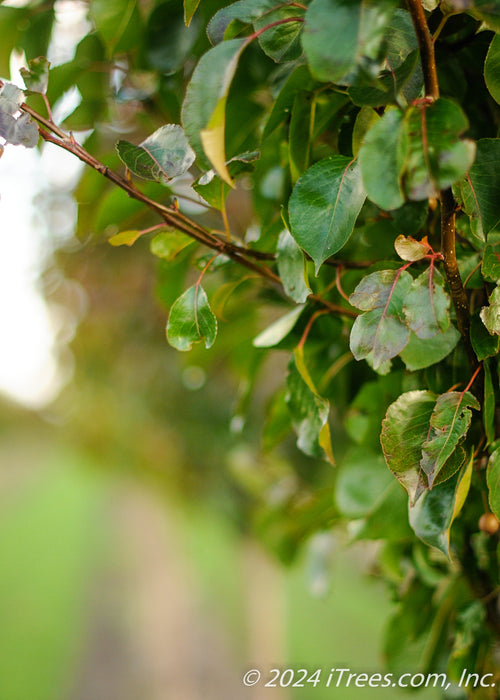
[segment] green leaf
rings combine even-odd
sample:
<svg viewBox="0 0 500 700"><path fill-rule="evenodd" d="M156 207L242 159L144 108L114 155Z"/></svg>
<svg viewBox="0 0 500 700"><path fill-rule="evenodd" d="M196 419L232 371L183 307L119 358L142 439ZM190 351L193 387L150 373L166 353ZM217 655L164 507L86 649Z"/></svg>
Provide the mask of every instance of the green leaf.
<svg viewBox="0 0 500 700"><path fill-rule="evenodd" d="M403 113L397 107L386 110L382 118L378 120L366 134L359 155L359 160L363 182L368 198L383 209L387 210L396 209L402 206L404 202L404 196L399 177L400 164L399 159L399 145L403 121Z"/></svg>
<svg viewBox="0 0 500 700"><path fill-rule="evenodd" d="M398 104L398 97L413 74L418 64L419 52L416 50L407 56L405 60L398 68L390 70L382 70L373 86L367 85L354 85L349 88L348 92L354 104L361 106L381 107L390 104Z"/></svg>
<svg viewBox="0 0 500 700"><path fill-rule="evenodd" d="M407 235L412 235L418 232L425 224L428 212L428 200L417 202L407 201L399 208L390 212L393 219L396 229Z"/></svg>
<svg viewBox="0 0 500 700"><path fill-rule="evenodd" d="M334 464L328 420L329 412L329 402L318 394L315 386L305 366L302 351L297 348L288 368L286 401L291 415L293 425L298 437L297 446L306 454L313 457L321 457Z"/></svg>
<svg viewBox="0 0 500 700"><path fill-rule="evenodd" d="M486 58L484 66L484 77L488 90L497 103L500 104L500 36L495 34L490 45Z"/></svg>
<svg viewBox="0 0 500 700"><path fill-rule="evenodd" d="M352 149L354 157L358 156L359 151L364 141L366 134L375 123L379 121L380 117L374 109L368 106L363 106L357 116L353 129L352 144Z"/></svg>
<svg viewBox="0 0 500 700"><path fill-rule="evenodd" d="M430 428L427 438L422 446L422 457L419 464L427 476L429 488L433 486L435 479L445 464L469 429L472 415L470 407L480 410L480 405L475 397L468 392L463 393L452 391L438 396L430 421Z"/></svg>
<svg viewBox="0 0 500 700"><path fill-rule="evenodd" d="M470 218L471 226L475 235L484 240L487 234L493 229L497 227L500 221L500 139L482 139L477 142L477 153L476 158L466 177L459 185L459 190L463 208Z"/></svg>
<svg viewBox="0 0 500 700"><path fill-rule="evenodd" d="M473 0L464 7L459 0L459 11L466 9L477 19L483 22L489 28L496 32L500 32L500 8L496 0ZM455 2L458 0L453 0L452 3Z"/></svg>
<svg viewBox="0 0 500 700"><path fill-rule="evenodd" d="M199 24L195 20L187 28L186 6L182 7L178 0L172 0L158 4L148 17L143 45L143 49L148 62L152 68L164 75L172 75L182 70L185 65L186 61L191 61L195 45L199 37Z"/></svg>
<svg viewBox="0 0 500 700"><path fill-rule="evenodd" d="M208 205L220 211L224 209L227 196L231 190L230 186L221 180L214 170L210 170L202 174L192 188L206 201ZM248 152L237 156L227 162L227 168L231 179L235 179L243 173L253 171L255 167L255 162L260 156L260 152Z"/></svg>
<svg viewBox="0 0 500 700"><path fill-rule="evenodd" d="M276 22L290 19L290 21L276 26L271 26L258 37L259 44L264 52L277 63L296 59L302 54L300 39L303 27L302 17L303 10L296 7L283 5L274 9L263 16L255 20L254 25L256 32Z"/></svg>
<svg viewBox="0 0 500 700"><path fill-rule="evenodd" d="M91 17L95 23L97 30L107 47L109 57L117 51L127 51L139 44L141 38L142 22L136 0L92 0L90 11Z"/></svg>
<svg viewBox="0 0 500 700"><path fill-rule="evenodd" d="M423 542L440 550L447 556L449 556L450 529L461 508L469 490L471 481L473 458L471 457L467 464L452 478L438 485L434 489L425 492L418 502L409 508L409 517L410 523L415 533Z"/></svg>
<svg viewBox="0 0 500 700"><path fill-rule="evenodd" d="M29 70L21 66L20 71L27 89L32 92L45 94L47 90L49 75L50 62L44 57L42 56L37 58L33 59L28 62Z"/></svg>
<svg viewBox="0 0 500 700"><path fill-rule="evenodd" d="M500 255L491 244L487 244L484 249L481 270L482 274L488 281L497 282L500 280Z"/></svg>
<svg viewBox="0 0 500 700"><path fill-rule="evenodd" d="M171 309L166 329L168 342L177 349L183 351L191 350L193 344L203 341L207 349L211 347L215 341L217 330L217 321L210 308L206 294L201 285L197 284L191 287L176 300Z"/></svg>
<svg viewBox="0 0 500 700"><path fill-rule="evenodd" d="M272 347L276 345L288 335L295 325L304 308L303 304L296 307L280 318L259 334L253 341L253 347L262 348Z"/></svg>
<svg viewBox="0 0 500 700"><path fill-rule="evenodd" d="M376 504L380 497L393 482L392 478L384 463L383 457L379 454L369 452L364 448L356 447L349 450L340 465L340 471L337 478L335 490L335 502L338 509L343 515L352 518L359 518L368 514Z"/></svg>
<svg viewBox="0 0 500 700"><path fill-rule="evenodd" d="M115 247L123 245L132 246L145 232L141 230L128 230L119 233L112 236L108 239L108 243Z"/></svg>
<svg viewBox="0 0 500 700"><path fill-rule="evenodd" d="M372 0L313 0L307 12L302 42L312 73L318 80L349 85L354 78L355 69L362 64L367 65L375 63L377 68L382 58L382 50L385 30L391 19L395 4L392 0L383 0L376 2Z"/></svg>
<svg viewBox="0 0 500 700"><path fill-rule="evenodd" d="M460 338L460 332L451 324L445 332L439 332L433 337L422 340L412 333L407 344L400 355L408 370L415 371L428 367L439 362L449 355L456 346Z"/></svg>
<svg viewBox="0 0 500 700"><path fill-rule="evenodd" d="M306 271L304 255L289 232L285 230L280 235L277 248L277 265L279 274L286 294L297 303L304 303L311 292L306 280Z"/></svg>
<svg viewBox="0 0 500 700"><path fill-rule="evenodd" d="M296 95L292 106L288 137L289 161L292 183L294 184L307 168L309 164L311 147L310 138L303 137L312 133L316 108L314 95L308 92L300 91Z"/></svg>
<svg viewBox="0 0 500 700"><path fill-rule="evenodd" d="M422 484L420 464L423 444L429 431L430 420L437 398L435 394L426 390L405 392L393 403L389 407L382 423L381 442L387 465L407 491L410 499L410 503L414 503L421 494L426 485Z"/></svg>
<svg viewBox="0 0 500 700"><path fill-rule="evenodd" d="M197 155L205 155L223 181L232 186L232 181L226 166L225 145L225 110L228 92L237 67L240 56L248 42L244 39L233 39L219 44L204 54L197 65L187 89L182 109L182 122L189 140Z"/></svg>
<svg viewBox="0 0 500 700"><path fill-rule="evenodd" d="M159 232L151 241L150 248L151 253L156 256L167 261L172 261L181 251L194 244L194 240L185 234L178 231Z"/></svg>
<svg viewBox="0 0 500 700"><path fill-rule="evenodd" d="M408 326L421 339L429 339L441 332L445 332L450 326L449 308L450 304L450 298L443 286L444 281L439 272L433 267L429 267L413 281L404 303L403 309Z"/></svg>
<svg viewBox="0 0 500 700"><path fill-rule="evenodd" d="M201 0L184 0L184 8L185 26L189 26L199 4Z"/></svg>
<svg viewBox="0 0 500 700"><path fill-rule="evenodd" d="M493 383L491 368L489 362L483 362L484 380L483 418L483 423L488 446L494 442L495 438L495 389Z"/></svg>
<svg viewBox="0 0 500 700"><path fill-rule="evenodd" d="M365 199L365 194L357 161L344 156L336 155L323 159L307 170L294 187L289 203L289 213L291 233L297 243L315 262L316 274L324 261L343 247L353 231L354 225Z"/></svg>
<svg viewBox="0 0 500 700"><path fill-rule="evenodd" d="M235 22L246 24L250 24L273 9L280 4L278 0L241 0L222 8L212 17L207 27L207 34L212 44L214 45L218 44L224 40L226 32L231 23Z"/></svg>
<svg viewBox="0 0 500 700"><path fill-rule="evenodd" d="M489 333L481 319L479 310L476 310L471 318L471 324L470 337L473 348L479 362L489 357L497 355L500 349L500 335L492 335Z"/></svg>
<svg viewBox="0 0 500 700"><path fill-rule="evenodd" d="M274 101L262 135L263 140L267 138L279 125L288 119L296 96L301 91L311 91L315 83L311 76L307 66L303 65L299 65L289 76L284 84L281 88L278 95Z"/></svg>
<svg viewBox="0 0 500 700"><path fill-rule="evenodd" d="M382 494L377 500L372 508L363 519L354 523L353 534L355 540L384 540L388 542L397 542L408 540L413 534L408 523L408 505L406 495L397 482L393 480L386 488Z"/></svg>
<svg viewBox="0 0 500 700"><path fill-rule="evenodd" d="M468 140L459 140L460 135L468 128L468 122L464 113L458 105L447 99L440 99L430 103L422 103L408 107L404 117L404 137L400 143L400 176L406 196L412 200L422 200L438 196L440 191L449 187L464 176L466 172L473 164L476 152L475 142Z"/></svg>
<svg viewBox="0 0 500 700"><path fill-rule="evenodd" d="M487 469L487 481L489 492L489 502L491 510L496 516L496 517L500 519L500 448L493 452L489 459Z"/></svg>
<svg viewBox="0 0 500 700"><path fill-rule="evenodd" d="M383 364L401 352L409 340L410 330L404 323L403 304L412 284L412 277L408 272L397 270L385 270L372 273L362 279L348 300L352 305L366 312L356 318L351 331L350 340L350 348L356 360L372 357L374 370L381 368Z"/></svg>
<svg viewBox="0 0 500 700"><path fill-rule="evenodd" d="M186 172L195 160L195 154L188 142L182 128L177 125L170 124L161 127L138 146L134 145L122 140L117 143L116 148L121 160L135 174L144 179L164 182Z"/></svg>
<svg viewBox="0 0 500 700"><path fill-rule="evenodd" d="M489 298L489 306L482 307L480 313L480 317L488 331L492 335L500 335L500 287L496 286Z"/></svg>

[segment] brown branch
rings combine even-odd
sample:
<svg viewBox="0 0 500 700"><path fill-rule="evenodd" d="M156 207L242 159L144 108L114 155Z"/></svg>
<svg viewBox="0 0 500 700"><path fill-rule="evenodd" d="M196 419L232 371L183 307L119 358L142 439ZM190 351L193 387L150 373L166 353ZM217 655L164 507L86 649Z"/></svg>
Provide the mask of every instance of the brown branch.
<svg viewBox="0 0 500 700"><path fill-rule="evenodd" d="M456 314L458 326L471 369L475 369L478 363L471 344L470 335L470 316L467 296L459 272L455 249L456 229L455 216L456 204L451 189L441 190L439 195L441 206L441 248L445 272ZM423 72L426 97L436 101L439 97L439 87L435 57L434 44L427 23L426 17L420 0L407 0L408 8L411 16L418 42Z"/></svg>

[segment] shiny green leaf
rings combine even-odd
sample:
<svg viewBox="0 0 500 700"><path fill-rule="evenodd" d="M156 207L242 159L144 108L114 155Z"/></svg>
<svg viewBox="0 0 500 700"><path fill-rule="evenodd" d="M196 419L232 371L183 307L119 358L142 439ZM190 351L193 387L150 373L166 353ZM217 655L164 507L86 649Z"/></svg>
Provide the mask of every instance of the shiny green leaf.
<svg viewBox="0 0 500 700"><path fill-rule="evenodd" d="M150 248L151 253L156 256L167 261L172 261L181 251L194 244L194 240L185 234L178 231L159 232L151 241Z"/></svg>
<svg viewBox="0 0 500 700"><path fill-rule="evenodd" d="M210 308L206 294L201 285L197 284L191 287L175 301L171 309L166 329L168 342L175 348L182 351L191 350L193 344L203 341L207 349L211 347L215 341L217 330L217 321Z"/></svg>
<svg viewBox="0 0 500 700"><path fill-rule="evenodd" d="M491 368L489 362L483 362L484 380L483 417L483 423L488 446L495 441L495 409L496 405L495 398L495 389L493 383Z"/></svg>
<svg viewBox="0 0 500 700"><path fill-rule="evenodd" d="M344 84L350 84L354 78L355 71L361 65L374 64L378 67L382 59L382 53L385 30L391 19L396 3L391 0L383 0L376 2L372 0L312 0L307 13L303 36L304 50L313 74L318 80Z"/></svg>
<svg viewBox="0 0 500 700"><path fill-rule="evenodd" d="M433 267L429 267L413 281L405 300L403 309L408 326L420 339L429 339L441 332L445 332L450 327L450 318L449 314L450 298L443 286L443 279L439 272Z"/></svg>
<svg viewBox="0 0 500 700"><path fill-rule="evenodd" d="M381 368L383 364L400 353L409 340L410 332L404 321L403 304L412 284L412 277L407 271L383 270L364 277L349 298L350 304L366 312L357 317L352 328L350 338L350 348L356 360L371 358L375 370Z"/></svg>
<svg viewBox="0 0 500 700"><path fill-rule="evenodd" d="M490 45L484 66L484 77L488 90L496 102L500 104L500 36L495 34Z"/></svg>
<svg viewBox="0 0 500 700"><path fill-rule="evenodd" d="M455 103L447 99L440 99L430 103L421 103L409 107L404 117L404 136L400 143L400 176L406 196L412 200L421 200L438 196L440 191L449 187L463 177L474 161L476 150L475 143L470 140L460 140L460 136L468 127L468 121L462 109Z"/></svg>
<svg viewBox="0 0 500 700"><path fill-rule="evenodd" d="M365 199L365 194L357 161L337 154L320 161L307 170L297 182L289 202L289 212L291 233L297 243L315 262L316 274L324 261L343 247L352 233L354 225Z"/></svg>
<svg viewBox="0 0 500 700"><path fill-rule="evenodd" d="M428 338L422 340L412 333L407 344L400 355L408 370L413 371L423 369L439 362L449 355L454 349L460 339L460 332L452 325L444 332L438 332L435 336Z"/></svg>
<svg viewBox="0 0 500 700"><path fill-rule="evenodd" d="M398 152L403 122L403 113L397 107L387 110L381 119L379 119L365 135L363 143L359 153L359 160L363 182L368 198L383 209L387 210L396 209L402 206L404 202L403 190L399 178L400 165Z"/></svg>
<svg viewBox="0 0 500 700"><path fill-rule="evenodd" d="M470 218L471 226L475 235L484 240L488 233L500 224L500 139L489 139L480 139L477 143L477 154L474 163L463 180L459 183L459 190L463 208Z"/></svg>

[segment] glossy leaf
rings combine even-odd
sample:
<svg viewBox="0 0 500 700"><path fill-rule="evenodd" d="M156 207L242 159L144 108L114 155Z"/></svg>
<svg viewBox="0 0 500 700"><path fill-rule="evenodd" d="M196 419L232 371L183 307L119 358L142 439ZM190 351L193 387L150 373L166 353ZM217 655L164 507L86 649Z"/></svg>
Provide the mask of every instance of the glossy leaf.
<svg viewBox="0 0 500 700"><path fill-rule="evenodd" d="M289 213L291 233L297 243L315 262L316 274L324 261L343 247L352 233L354 225L365 199L365 193L362 185L359 167L356 161L347 157L336 155L320 161L307 170L297 182L289 202Z"/></svg>
<svg viewBox="0 0 500 700"><path fill-rule="evenodd" d="M484 66L484 78L489 91L496 102L500 104L500 36L495 34L490 45Z"/></svg>
<svg viewBox="0 0 500 700"><path fill-rule="evenodd" d="M20 71L27 89L32 92L45 94L47 90L49 75L50 62L45 57L41 56L33 59L28 62L29 69L22 67L21 66Z"/></svg>
<svg viewBox="0 0 500 700"><path fill-rule="evenodd" d="M470 408L480 409L480 405L475 397L470 392L462 393L454 391L450 391L438 397L430 419L430 429L427 437L422 446L422 457L420 461L420 465L427 476L429 488L432 488L434 481L457 446L469 429L472 415Z"/></svg>
<svg viewBox="0 0 500 700"><path fill-rule="evenodd" d="M116 147L118 154L128 169L141 178L163 182L185 173L193 163L195 159L195 154L188 142L181 126L169 124L161 127L138 146L129 143L125 141L119 141Z"/></svg>
<svg viewBox="0 0 500 700"><path fill-rule="evenodd" d="M399 145L403 120L403 113L397 108L387 110L381 119L377 121L365 135L363 143L359 153L359 159L363 182L368 198L382 208L387 210L396 209L402 206L404 202L404 196L399 177L400 166L399 159Z"/></svg>
<svg viewBox="0 0 500 700"><path fill-rule="evenodd" d="M458 514L470 488L473 461L472 457L454 477L426 492L422 496L409 510L409 517L410 523L417 536L425 543L438 549L449 557L450 531L453 521Z"/></svg>
<svg viewBox="0 0 500 700"><path fill-rule="evenodd" d="M452 352L460 339L460 332L451 324L445 332L439 332L431 338L421 339L412 333L407 344L400 354L401 358L409 371L415 371L429 367L440 362Z"/></svg>
<svg viewBox="0 0 500 700"><path fill-rule="evenodd" d="M304 255L289 232L285 230L280 235L277 248L277 265L279 274L286 294L297 303L304 303L311 292L306 280L306 272Z"/></svg>
<svg viewBox="0 0 500 700"><path fill-rule="evenodd" d="M432 103L424 103L410 106L404 117L404 137L401 142L400 151L400 176L406 196L412 200L421 200L438 196L440 190L446 189L463 177L474 161L476 150L474 141L468 140L460 140L460 136L468 127L467 118L459 106L448 99L439 99Z"/></svg>
<svg viewBox="0 0 500 700"><path fill-rule="evenodd" d="M261 348L272 347L276 345L288 335L295 325L304 308L304 305L299 305L280 318L259 334L253 341L254 347Z"/></svg>
<svg viewBox="0 0 500 700"><path fill-rule="evenodd" d="M189 26L199 4L201 0L184 0L184 10L185 26Z"/></svg>
<svg viewBox="0 0 500 700"><path fill-rule="evenodd" d="M466 178L458 185L464 211L469 215L473 232L480 238L484 240L487 234L493 229L497 227L500 221L500 139L491 139L480 139L477 143L477 154L474 163L467 173Z"/></svg>
<svg viewBox="0 0 500 700"><path fill-rule="evenodd" d="M302 352L297 349L288 367L286 402L292 418L293 425L298 437L297 445L305 454L315 457L322 457L333 464L334 460L331 445L330 430L328 422L329 410L329 402L319 395L305 366Z"/></svg>
<svg viewBox="0 0 500 700"><path fill-rule="evenodd" d="M449 314L450 298L443 286L443 279L439 272L434 268L429 267L413 281L405 300L403 309L408 326L420 339L429 339L441 332L445 332L450 327L450 318Z"/></svg>
<svg viewBox="0 0 500 700"><path fill-rule="evenodd" d="M303 46L313 74L318 80L344 84L349 84L354 80L356 68L362 63L366 66L371 63L378 67L382 57L382 47L385 30L391 19L396 2L389 0L377 2L369 0L312 0L307 13L303 36Z"/></svg>
<svg viewBox="0 0 500 700"><path fill-rule="evenodd" d="M280 3L275 0L240 0L220 9L211 19L207 27L207 34L212 44L214 45L218 44L224 40L226 32L232 22L237 22L245 24L251 24L260 17L268 13Z"/></svg>
<svg viewBox="0 0 500 700"><path fill-rule="evenodd" d="M421 390L404 393L390 406L382 423L381 442L385 458L389 468L404 487L408 493L411 505L415 502L425 488L425 484L422 485L420 463L422 452L422 446L428 435L431 416L436 402L436 395L430 391Z"/></svg>
<svg viewBox="0 0 500 700"><path fill-rule="evenodd" d="M175 348L182 351L190 351L194 343L203 341L207 349L211 347L215 341L217 330L217 321L210 308L206 294L201 285L197 284L191 287L175 301L171 309L166 329L168 342Z"/></svg>
<svg viewBox="0 0 500 700"><path fill-rule="evenodd" d="M302 53L300 39L303 27L303 9L296 6L278 5L277 7L255 21L254 25L255 31L264 30L257 39L262 49L268 56L278 63L297 59ZM270 26L276 22L284 22L280 25Z"/></svg>
<svg viewBox="0 0 500 700"><path fill-rule="evenodd" d="M477 358L480 362L489 357L497 355L500 350L500 336L490 334L481 319L479 310L476 310L471 318L471 327L470 336L472 345Z"/></svg>
<svg viewBox="0 0 500 700"><path fill-rule="evenodd" d="M489 503L492 511L500 520L500 447L492 453L488 462L487 471L487 481L489 492Z"/></svg>
<svg viewBox="0 0 500 700"><path fill-rule="evenodd" d="M352 305L366 312L357 317L352 328L350 338L350 348L356 360L360 360L371 357L374 370L378 369L386 362L400 353L408 342L411 330L405 325L403 314L403 304L412 284L412 277L407 271L385 270L367 275L355 289L349 300Z"/></svg>
<svg viewBox="0 0 500 700"><path fill-rule="evenodd" d="M482 308L480 312L480 317L489 333L493 335L500 335L500 287L496 286L489 298L489 305Z"/></svg>
<svg viewBox="0 0 500 700"><path fill-rule="evenodd" d="M240 56L247 43L245 39L233 39L219 44L204 54L197 65L187 89L182 109L182 122L188 138L198 156L204 153L222 180L232 186L232 180L226 166L225 145L225 111L228 92L237 67Z"/></svg>

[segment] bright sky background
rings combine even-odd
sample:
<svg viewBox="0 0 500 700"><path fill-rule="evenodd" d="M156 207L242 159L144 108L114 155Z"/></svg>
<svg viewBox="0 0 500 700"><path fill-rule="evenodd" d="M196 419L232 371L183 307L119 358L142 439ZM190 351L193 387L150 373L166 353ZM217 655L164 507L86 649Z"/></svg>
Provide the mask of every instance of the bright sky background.
<svg viewBox="0 0 500 700"><path fill-rule="evenodd" d="M42 157L36 149L26 149L20 146L7 146L0 163L0 392L32 408L42 407L57 395L67 372L58 366L55 337L61 330L61 316L50 312L38 289L38 279L50 250L50 239L45 216L35 208L34 198L39 195L38 207L43 207L43 191L55 186L74 183L80 165L69 161L70 155L57 152L55 147L47 148ZM48 56L53 65L70 59L79 39L86 30L82 20L85 10L85 4L76 0L64 0L57 3L57 24L54 44ZM12 81L23 88L23 82L13 73ZM19 1L5 4L23 4Z"/></svg>

